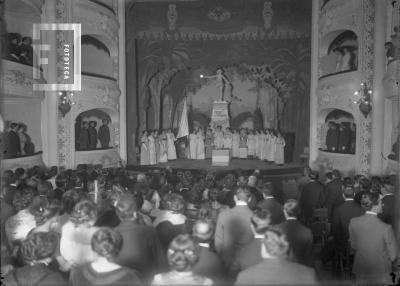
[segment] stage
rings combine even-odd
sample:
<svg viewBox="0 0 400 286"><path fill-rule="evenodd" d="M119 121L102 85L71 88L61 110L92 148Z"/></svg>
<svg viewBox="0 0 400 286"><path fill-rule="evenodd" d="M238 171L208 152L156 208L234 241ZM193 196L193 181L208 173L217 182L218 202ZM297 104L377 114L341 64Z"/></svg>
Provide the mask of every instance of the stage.
<svg viewBox="0 0 400 286"><path fill-rule="evenodd" d="M144 171L158 169L164 169L168 166L176 170L185 170L205 172L226 173L233 172L248 175L252 173L256 169L260 170L261 174L265 176L273 176L296 177L302 174L305 165L300 163L289 163L281 166L254 159L231 159L229 166L211 166L211 159L202 160L180 159L172 161L167 162L169 163L160 163L156 165L137 166L131 165L127 166L127 170L138 171Z"/></svg>

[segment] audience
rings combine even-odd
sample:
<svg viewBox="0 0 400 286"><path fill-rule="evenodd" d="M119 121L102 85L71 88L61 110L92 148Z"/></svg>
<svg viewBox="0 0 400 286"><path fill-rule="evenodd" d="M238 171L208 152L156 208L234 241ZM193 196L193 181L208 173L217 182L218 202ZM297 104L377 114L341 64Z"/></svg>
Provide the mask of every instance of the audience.
<svg viewBox="0 0 400 286"><path fill-rule="evenodd" d="M395 284L389 274L395 270L396 248L393 231L394 213L396 176L368 178L360 175L345 178L336 170L326 173L326 184L319 183L317 172L307 169L299 180L303 186L298 201L287 197L279 184L269 182L259 170L247 177L242 172L204 173L200 171L150 170L144 173L122 168L104 168L100 165L79 165L77 169L39 168L7 170L3 174L1 182L2 226L2 272L10 285L39 281L39 285L64 285L69 280L72 285L110 285L191 284L208 285L257 284L316 284L313 267L318 274L333 270L343 274L348 270L334 267L341 265L343 257L350 256L346 263L350 265L355 251L353 271L359 284L369 281ZM30 254L47 252L29 264L23 257L25 243L29 244ZM331 255L324 257L320 249L331 248ZM39 238L30 241L34 235L47 235L47 239ZM49 273L49 282L39 273ZM98 181L95 195L94 180ZM60 279L56 284L52 279Z"/></svg>

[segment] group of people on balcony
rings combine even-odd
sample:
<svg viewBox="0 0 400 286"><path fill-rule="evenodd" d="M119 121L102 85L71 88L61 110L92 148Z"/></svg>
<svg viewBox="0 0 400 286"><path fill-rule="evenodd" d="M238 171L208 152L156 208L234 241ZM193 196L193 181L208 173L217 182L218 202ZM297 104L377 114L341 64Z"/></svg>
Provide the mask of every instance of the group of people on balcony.
<svg viewBox="0 0 400 286"><path fill-rule="evenodd" d="M3 57L8 60L21 63L27 65L33 65L33 57L32 38L27 36L22 36L18 33L8 33L6 41L7 45L7 48Z"/></svg>
<svg viewBox="0 0 400 286"><path fill-rule="evenodd" d="M35 153L35 147L31 140L29 135L26 133L27 127L25 124L12 122L9 126L7 131L3 135L3 158L7 159L8 158L14 158L22 156L31 155Z"/></svg>
<svg viewBox="0 0 400 286"><path fill-rule="evenodd" d="M322 148L326 151L340 153L355 154L356 142L356 127L355 123L347 122L343 122L337 123L331 120L328 124L328 129L326 132L326 141L325 139L326 148Z"/></svg>
<svg viewBox="0 0 400 286"><path fill-rule="evenodd" d="M76 141L76 150L93 150L99 148L104 149L109 148L110 140L110 132L108 124L109 124L109 120L105 118L102 121L102 125L96 130L97 125L97 121L82 121L81 126L76 135L77 140Z"/></svg>

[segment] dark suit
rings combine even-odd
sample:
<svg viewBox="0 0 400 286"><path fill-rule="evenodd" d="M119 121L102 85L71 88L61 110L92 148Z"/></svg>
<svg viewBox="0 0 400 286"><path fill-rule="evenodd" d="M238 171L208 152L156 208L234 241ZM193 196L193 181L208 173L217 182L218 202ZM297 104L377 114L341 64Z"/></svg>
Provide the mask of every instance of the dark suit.
<svg viewBox="0 0 400 286"><path fill-rule="evenodd" d="M107 148L109 147L110 137L110 133L109 128L107 125L104 125L100 126L98 133L99 140L101 145L101 148Z"/></svg>
<svg viewBox="0 0 400 286"><path fill-rule="evenodd" d="M378 216L382 221L391 225L393 225L395 217L395 196L392 194L387 194L389 195L384 195L381 200L382 202L382 214L381 212Z"/></svg>
<svg viewBox="0 0 400 286"><path fill-rule="evenodd" d="M361 206L352 200L346 200L341 204L335 208L334 208L333 212L332 221L331 232L334 237L336 245L338 246L340 250L345 250L348 243L349 235L349 225L351 218L358 217L364 214L365 212L361 207Z"/></svg>
<svg viewBox="0 0 400 286"><path fill-rule="evenodd" d="M7 158L11 158L16 157L21 154L21 149L20 140L18 135L15 131L11 130L6 135L5 145L4 152L4 157Z"/></svg>
<svg viewBox="0 0 400 286"><path fill-rule="evenodd" d="M263 260L261 256L261 248L262 238L254 238L251 242L238 251L237 255L234 259L230 268L230 272L231 276L235 277L238 273L255 265L259 263Z"/></svg>
<svg viewBox="0 0 400 286"><path fill-rule="evenodd" d="M285 221L285 219L283 211L283 206L274 198L268 198L259 202L257 206L259 208L268 210L271 214L271 224L273 225L281 223Z"/></svg>
<svg viewBox="0 0 400 286"><path fill-rule="evenodd" d="M340 179L335 179L330 182L326 184L326 202L325 202L328 212L328 218L331 219L333 209L344 201L342 194L342 183Z"/></svg>
<svg viewBox="0 0 400 286"><path fill-rule="evenodd" d="M307 266L313 266L313 235L310 229L304 225L296 219L289 219L284 222L278 226L285 234L290 246L291 252L291 260Z"/></svg>
<svg viewBox="0 0 400 286"><path fill-rule="evenodd" d="M116 260L116 263L139 271L142 276L144 281L151 279L154 274L167 270L167 263L164 250L161 245L161 243L154 228L152 227L140 225L134 222L126 222L124 221L114 229L121 233L123 238L123 246Z"/></svg>
<svg viewBox="0 0 400 286"><path fill-rule="evenodd" d="M215 245L217 252L223 260L226 266L229 267L238 250L250 242L253 238L253 234L250 225L250 219L253 214L247 205L238 205L231 209L220 213L217 220L215 234Z"/></svg>
<svg viewBox="0 0 400 286"><path fill-rule="evenodd" d="M348 153L350 152L351 138L351 131L349 128L345 127L340 129L339 130L338 149L339 149L338 151L342 153Z"/></svg>
<svg viewBox="0 0 400 286"><path fill-rule="evenodd" d="M98 137L97 139L97 131L94 127L90 126L88 129L89 141L89 149L96 149Z"/></svg>
<svg viewBox="0 0 400 286"><path fill-rule="evenodd" d="M79 149L81 150L85 150L89 148L89 133L87 128L82 128L79 133Z"/></svg>
<svg viewBox="0 0 400 286"><path fill-rule="evenodd" d="M273 258L269 259L263 259L263 261L239 273L238 277L234 285L306 285L317 285L315 277L315 272L313 269L297 263L292 262L279 258Z"/></svg>
<svg viewBox="0 0 400 286"><path fill-rule="evenodd" d="M157 233L160 239L162 245L165 251L167 251L170 243L177 235L182 234L191 233L192 225L189 219L183 224L174 225L169 221L164 221L158 224L156 228Z"/></svg>
<svg viewBox="0 0 400 286"><path fill-rule="evenodd" d="M352 218L349 225L349 241L352 248L356 251L353 266L353 272L356 276L357 279L361 279L379 283L386 282L388 276L392 270L392 264L397 255L397 244L392 226L389 225L383 222L374 214L367 212L363 216Z"/></svg>
<svg viewBox="0 0 400 286"><path fill-rule="evenodd" d="M308 223L312 218L314 209L318 208L323 206L325 201L324 186L320 182L312 180L304 187L299 200L299 205L301 209L304 220Z"/></svg>
<svg viewBox="0 0 400 286"><path fill-rule="evenodd" d="M326 141L326 145L328 150L337 152L338 150L338 144L339 130L337 129L329 128L327 132Z"/></svg>
<svg viewBox="0 0 400 286"><path fill-rule="evenodd" d="M192 270L194 274L207 277L213 280L214 284L218 285L217 281L218 282L223 282L226 273L222 261L216 252L212 251L209 247L200 246L200 253L198 262L194 266Z"/></svg>

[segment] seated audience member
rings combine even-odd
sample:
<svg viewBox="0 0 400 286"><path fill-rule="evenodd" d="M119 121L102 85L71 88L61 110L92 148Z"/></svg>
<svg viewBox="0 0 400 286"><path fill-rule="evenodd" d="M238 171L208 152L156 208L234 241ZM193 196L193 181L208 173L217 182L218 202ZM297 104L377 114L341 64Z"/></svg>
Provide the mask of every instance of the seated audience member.
<svg viewBox="0 0 400 286"><path fill-rule="evenodd" d="M254 239L238 251L236 256L234 259L230 268L230 272L232 276L236 277L239 272L249 268L261 262L262 261L261 250L261 245L264 238L264 234L267 229L271 223L271 216L270 212L266 209L256 209L254 214L251 218L250 223L251 229L253 233Z"/></svg>
<svg viewBox="0 0 400 286"><path fill-rule="evenodd" d="M213 283L211 279L193 273L193 267L199 259L200 250L199 247L194 240L189 234L181 234L173 239L168 249L167 256L171 270L172 271L155 275L152 285L212 285Z"/></svg>
<svg viewBox="0 0 400 286"><path fill-rule="evenodd" d="M364 215L351 219L349 226L349 240L351 247L355 250L355 254L353 266L353 272L356 277L357 284L362 285L392 284L392 279L391 275L392 270L392 266L396 259L398 251L397 243L395 237L393 229L391 226L381 221L377 216L381 209L381 202L377 193L364 193L361 198L361 205L367 211Z"/></svg>
<svg viewBox="0 0 400 286"><path fill-rule="evenodd" d="M279 227L283 232L286 236L288 242L290 246L290 254L289 259L295 262L308 266L313 267L313 235L310 229L301 223L298 219L300 216L300 209L297 200L288 200L284 205L283 211L286 219L286 221L280 224Z"/></svg>
<svg viewBox="0 0 400 286"><path fill-rule="evenodd" d="M193 231L193 236L200 249L199 260L194 266L192 270L195 274L206 277L212 279L218 286L218 282L222 283L224 281L225 271L222 261L217 254L213 246L213 241L214 227L212 222L203 220L199 220L194 224Z"/></svg>
<svg viewBox="0 0 400 286"><path fill-rule="evenodd" d="M140 274L144 283L150 282L153 275L162 271L165 271L167 267L167 262L165 256L165 252L162 246L159 238L154 228L149 226L142 225L137 222L138 216L138 206L135 197L131 194L125 194L120 197L116 203L116 212L121 222L115 229L116 231L120 232L125 242L123 245L121 250L115 258L115 262L121 265L137 270Z"/></svg>
<svg viewBox="0 0 400 286"><path fill-rule="evenodd" d="M313 269L303 265L289 261L286 257L289 249L289 244L284 234L278 229L271 227L266 232L261 247L261 255L263 259L261 262L239 273L235 285L317 285L315 276L315 272Z"/></svg>
<svg viewBox="0 0 400 286"><path fill-rule="evenodd" d="M314 210L323 206L325 202L324 187L318 180L319 179L319 175L317 171L311 171L309 175L311 181L306 185L305 185L302 191L300 196L299 203L303 220L307 226L311 225L313 217Z"/></svg>
<svg viewBox="0 0 400 286"><path fill-rule="evenodd" d="M349 228L350 220L355 217L358 217L364 214L365 212L360 205L354 202L354 189L350 186L344 186L343 193L344 202L337 206L333 211L332 221L331 228L331 232L334 238L336 246L339 251L346 251L348 245L349 235Z"/></svg>
<svg viewBox="0 0 400 286"><path fill-rule="evenodd" d="M94 261L88 264L73 268L70 275L70 281L73 286L84 286L107 285L119 285L123 286L134 285L143 285L142 281L140 280L139 275L135 270L122 266L115 262L115 259L121 251L123 243L123 239L120 233L110 228L101 228L95 232L91 239L91 244L92 250L96 253L96 257Z"/></svg>
<svg viewBox="0 0 400 286"><path fill-rule="evenodd" d="M215 245L217 252L223 260L227 268L229 268L233 258L235 257L238 250L250 242L253 238L253 233L250 226L250 220L253 214L247 204L249 202L251 194L247 188L239 187L234 193L234 199L235 205L233 208L219 214L216 225L215 238Z"/></svg>
<svg viewBox="0 0 400 286"><path fill-rule="evenodd" d="M393 225L395 221L395 198L394 194L395 190L394 186L390 180L388 179L384 181L382 186L380 190L382 195L381 199L382 205L382 211L378 216L382 221L391 225Z"/></svg>
<svg viewBox="0 0 400 286"><path fill-rule="evenodd" d="M262 190L263 200L258 203L257 208L265 209L269 211L271 215L271 225L275 225L283 222L285 219L283 212L283 206L278 202L274 196L274 190L272 184L273 183L266 183L262 188Z"/></svg>
<svg viewBox="0 0 400 286"><path fill-rule="evenodd" d="M40 232L30 234L22 244L20 250L21 257L25 265L23 267L15 269L6 275L2 282L3 285L11 286L28 285L58 286L68 285L67 282L60 273L55 271L48 267L57 248L58 244L58 238L54 233Z"/></svg>
<svg viewBox="0 0 400 286"><path fill-rule="evenodd" d="M183 214L185 206L185 203L181 195L173 193L164 196L161 202L160 209L161 211L154 221L153 224L156 228L158 235L165 250L167 250L169 244L176 235L186 233L191 233L191 226L187 217Z"/></svg>
<svg viewBox="0 0 400 286"><path fill-rule="evenodd" d="M63 225L61 232L60 251L62 258L59 262L62 270L68 271L71 267L85 264L94 260L95 255L91 247L91 239L93 235L97 230L97 229L94 225L97 218L97 209L95 204L89 200L85 200L78 203L71 214L68 222Z"/></svg>
<svg viewBox="0 0 400 286"><path fill-rule="evenodd" d="M31 188L25 188L16 192L13 199L13 206L17 213L13 216L9 217L5 224L5 231L8 241L10 247L15 243L23 241L31 230L36 226L35 218L34 217L30 210L30 206L35 196L35 191Z"/></svg>

